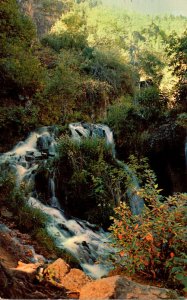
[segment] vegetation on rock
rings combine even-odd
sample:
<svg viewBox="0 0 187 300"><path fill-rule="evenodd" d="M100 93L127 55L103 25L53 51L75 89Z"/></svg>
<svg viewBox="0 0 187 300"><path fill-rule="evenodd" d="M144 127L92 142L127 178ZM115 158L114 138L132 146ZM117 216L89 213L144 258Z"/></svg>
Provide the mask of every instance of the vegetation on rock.
<svg viewBox="0 0 187 300"><path fill-rule="evenodd" d="M119 247L119 254L113 257L115 264L119 264L130 273L135 272L163 280L180 288L186 286L184 265L186 261L184 231L185 221L184 217L186 194L185 180L186 176L184 143L186 138L187 118L187 18L180 16L148 16L137 14L124 10L107 8L97 0L74 1L68 0L41 0L41 7L48 13L52 4L64 7L63 13L46 35L39 39L36 33L36 28L31 19L22 13L16 0L0 0L0 80L2 84L0 92L0 152L6 151L36 127L57 124L65 133L67 123L76 121L101 122L107 123L114 132L118 156L125 162L132 153L141 158L147 156L158 177L159 188L152 172L135 161L137 176L143 186L139 193L145 200L146 206L141 216L133 216L128 205L120 202L126 200L126 191L130 186L127 175L113 158L111 151L101 139L86 139L81 143L75 143L66 136L59 139L56 157L48 159L47 169L42 166L36 176L38 181L37 192L43 194L47 205L47 185L49 173L56 171L57 196L69 213L106 227L110 225L109 217L113 215L113 208L117 206L111 227L114 238L115 246ZM41 241L50 253L69 256L57 250L46 230L47 217L37 209L28 206L25 200L25 191L15 187L15 179L3 170L0 180L0 206L7 206L13 213L18 226L24 231L28 230L34 238ZM160 185L163 190L164 197L160 195Z"/></svg>

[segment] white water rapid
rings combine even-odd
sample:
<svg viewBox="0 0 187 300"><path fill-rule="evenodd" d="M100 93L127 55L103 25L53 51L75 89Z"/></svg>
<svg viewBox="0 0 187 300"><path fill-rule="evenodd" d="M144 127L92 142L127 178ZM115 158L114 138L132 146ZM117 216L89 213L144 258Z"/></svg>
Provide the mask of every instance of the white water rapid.
<svg viewBox="0 0 187 300"><path fill-rule="evenodd" d="M72 134L72 138L76 141L80 143L82 138L95 137L105 138L106 144L110 146L114 157L115 157L115 148L114 143L113 134L109 127L105 125L101 124L90 124L82 122L81 123L79 122L80 123L75 123L69 124L69 128Z"/></svg>
<svg viewBox="0 0 187 300"><path fill-rule="evenodd" d="M1 171L8 169L15 173L18 187L23 182L31 186L32 191L28 200L28 204L33 207L38 208L43 212L49 216L49 220L46 226L47 230L54 239L57 246L62 249L66 250L76 258L83 269L86 273L94 278L100 278L108 273L107 264L103 265L98 263L98 259L102 257L102 261L106 260L109 253L114 250L109 249L108 242L108 234L94 225L86 221L80 220L76 218L67 218L56 196L55 185L55 173L53 173L49 179L48 187L50 194L50 200L48 205L43 204L38 198L35 186L35 175L39 166L42 161L47 161L48 156L55 156L56 136L55 127L43 127L30 134L26 140L18 143L11 151L0 156L0 167ZM72 138L77 142L81 142L81 138L96 137L104 138L110 147L115 159L115 149L112 131L106 125L98 124L75 123L68 125L72 134ZM129 189L127 193L129 197L131 207L133 214L140 214L144 205L143 200L138 197L134 191ZM132 179L132 184L136 191L139 187L137 179L128 166L117 160L116 161Z"/></svg>
<svg viewBox="0 0 187 300"><path fill-rule="evenodd" d="M47 230L54 239L58 248L65 249L76 258L85 272L94 278L99 278L107 274L108 270L103 266L97 262L100 257L105 258L109 252L108 245L108 234L101 229L96 229L96 226L84 221L74 218L66 218L55 194L55 174L49 179L50 205L45 205L37 199L35 187L35 175L40 162L48 158L48 156L55 156L55 147L56 143L55 138L55 129L51 127L44 127L30 134L28 138L24 142L20 142L10 151L0 156L0 168L2 169L9 168L16 176L18 187L23 181L32 187L32 191L27 204L39 209L49 216L49 221L47 225Z"/></svg>

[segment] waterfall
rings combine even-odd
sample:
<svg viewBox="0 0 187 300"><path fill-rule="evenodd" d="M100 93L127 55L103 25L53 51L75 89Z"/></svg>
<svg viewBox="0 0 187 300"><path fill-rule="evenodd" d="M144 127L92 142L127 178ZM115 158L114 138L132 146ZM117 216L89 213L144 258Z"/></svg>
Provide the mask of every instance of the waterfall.
<svg viewBox="0 0 187 300"><path fill-rule="evenodd" d="M16 177L16 183L18 186L23 182L32 187L32 191L28 200L28 204L33 207L37 208L49 216L49 220L46 226L48 232L54 239L57 246L62 249L66 249L70 253L77 259L85 272L94 278L102 277L108 273L108 268L97 262L100 257L104 260L107 259L108 254L114 251L114 249L109 249L108 242L108 233L104 232L102 228L99 229L94 225L86 221L71 217L66 217L56 195L55 179L56 175L54 171L50 176L48 186L50 200L48 205L43 204L37 197L37 193L35 189L35 175L41 162L47 160L49 156L55 156L56 138L56 132L54 127L43 127L31 133L27 139L18 143L12 150L0 156L0 168L7 167L15 173ZM110 147L115 160L115 150L113 134L108 126L100 124L75 123L68 126L72 134L72 138L79 143L83 138L94 137L104 138L106 142ZM133 188L128 189L127 194L129 198L132 211L135 214L140 214L144 205L143 200L138 197L134 190L139 189L138 180L128 166L116 159L117 164L124 169L131 179Z"/></svg>
<svg viewBox="0 0 187 300"><path fill-rule="evenodd" d="M64 211L60 206L59 202L56 196L55 179L55 173L53 173L49 179L48 187L50 196L50 205L45 205L36 198L35 184L35 175L41 161L45 160L50 156L54 156L56 143L55 136L55 129L51 127L43 127L30 134L26 140L18 143L12 150L0 156L0 168L4 168L6 167L13 171L16 176L16 183L18 186L23 182L31 186L33 190L30 195L28 200L28 204L33 207L38 208L43 212L49 216L49 220L46 226L49 233L54 239L57 246L62 249L66 249L70 253L76 258L85 272L94 278L100 278L108 273L108 268L98 263L96 263L99 257L106 258L110 250L108 244L108 234L101 229L98 230L96 226L86 221L83 221L73 217L69 218L65 217Z"/></svg>
<svg viewBox="0 0 187 300"><path fill-rule="evenodd" d="M127 190L127 194L129 201L132 213L132 214L137 215L141 214L142 211L144 206L144 201L141 197L137 195L137 192L140 188L139 183L137 178L133 172L127 165L122 162L118 160L116 160L119 166L121 166L127 174L129 176L130 180L131 188L128 188Z"/></svg>
<svg viewBox="0 0 187 300"><path fill-rule="evenodd" d="M76 123L74 123L69 125L69 129L71 130L72 138L76 141L80 142L82 138L94 137L105 138L107 144L111 147L113 156L119 166L124 169L125 173L127 174L130 179L130 182L131 188L128 188L127 193L128 198L130 203L131 210L133 214L137 215L141 214L142 211L144 206L144 202L142 198L140 198L137 194L137 192L140 188L139 183L137 178L133 172L127 165L120 161L115 158L115 146L112 132L108 126L101 124Z"/></svg>
<svg viewBox="0 0 187 300"><path fill-rule="evenodd" d="M56 198L55 178L55 172L52 177L49 178L49 183L50 199L50 203L51 207L57 208L60 209L60 205L57 196Z"/></svg>
<svg viewBox="0 0 187 300"><path fill-rule="evenodd" d="M110 146L112 150L113 155L115 158L115 148L114 143L113 134L109 127L107 125L99 124L90 124L82 122L78 123L73 123L69 125L69 129L70 129L72 136L72 137L75 141L80 142L82 138L90 138L94 137L101 138L105 138L106 144Z"/></svg>

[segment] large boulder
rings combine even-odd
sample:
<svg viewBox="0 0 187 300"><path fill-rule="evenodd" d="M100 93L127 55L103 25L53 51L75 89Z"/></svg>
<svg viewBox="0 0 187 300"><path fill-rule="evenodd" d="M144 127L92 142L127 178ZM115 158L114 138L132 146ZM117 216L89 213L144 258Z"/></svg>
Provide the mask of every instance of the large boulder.
<svg viewBox="0 0 187 300"><path fill-rule="evenodd" d="M70 266L66 264L63 260L59 258L55 262L51 264L46 268L44 272L45 278L46 279L54 285L58 287L64 287L65 289L74 293L79 293L82 287L88 283L92 280L82 271L78 269L72 268L74 269L70 269Z"/></svg>
<svg viewBox="0 0 187 300"><path fill-rule="evenodd" d="M63 278L62 283L65 288L70 291L79 293L82 287L88 283L92 281L91 280L83 271L73 268L75 269L71 269L69 273Z"/></svg>
<svg viewBox="0 0 187 300"><path fill-rule="evenodd" d="M15 269L9 269L0 262L0 298L7 299L66 299L67 295L65 289L63 288L60 289L52 286L43 280L40 284L36 279L34 280L35 267L30 264L26 265L22 265Z"/></svg>
<svg viewBox="0 0 187 300"><path fill-rule="evenodd" d="M128 279L124 277L118 276L113 276L111 277L105 278L94 281L87 284L81 289L80 294L80 299L83 300L89 299L90 300L94 299L95 300L100 299L98 300L107 299L138 299L145 300L152 299L150 300L163 299L179 299L175 291L168 290L166 289L148 286L141 285L137 283L135 283Z"/></svg>
<svg viewBox="0 0 187 300"><path fill-rule="evenodd" d="M70 267L65 261L60 258L58 259L47 267L44 272L46 279L47 277L50 281L54 280L53 281L60 284L67 273L69 273L70 269Z"/></svg>

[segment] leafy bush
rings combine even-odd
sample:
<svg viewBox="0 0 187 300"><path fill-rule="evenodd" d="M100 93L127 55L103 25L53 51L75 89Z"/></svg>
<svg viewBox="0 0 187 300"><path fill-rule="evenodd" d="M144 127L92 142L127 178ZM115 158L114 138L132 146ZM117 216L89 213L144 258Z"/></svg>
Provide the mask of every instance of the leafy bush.
<svg viewBox="0 0 187 300"><path fill-rule="evenodd" d="M16 39L16 40L20 39L24 42L27 42L29 46L30 45L35 35L35 30L33 25L31 21L25 16L20 12L19 7L16 1L14 0L2 0L0 4L0 39L4 37L6 37L9 41L12 39ZM6 48L1 48L1 50L5 49Z"/></svg>
<svg viewBox="0 0 187 300"><path fill-rule="evenodd" d="M131 99L125 99L124 103L115 104L109 107L108 114L106 122L113 131L115 135L116 145L118 149L118 153L122 152L124 159L124 155L127 159L130 154L135 153L141 155L141 151L142 145L141 135L146 128L146 123L142 115L138 106L133 104Z"/></svg>
<svg viewBox="0 0 187 300"><path fill-rule="evenodd" d="M140 110L142 114L143 117L147 120L151 120L151 121L156 119L157 120L162 114L165 109L166 111L167 105L167 99L166 99L163 94L162 96L158 88L154 87L150 87L142 90L138 93L137 92L136 99L137 102L140 106Z"/></svg>
<svg viewBox="0 0 187 300"><path fill-rule="evenodd" d="M48 166L49 170L55 169L56 177L57 197L66 209L73 215L84 218L92 222L102 225L106 227L109 226L109 217L113 210L113 208L125 194L125 184L123 184L125 175L124 171L118 166L112 156L112 149L110 149L102 139L82 139L82 143L76 143L68 137L64 137L59 141L58 154L56 158L50 160ZM41 177L43 173L43 178L45 181L45 170L41 171Z"/></svg>
<svg viewBox="0 0 187 300"><path fill-rule="evenodd" d="M104 82L108 83L112 88L115 94L119 95L124 94L133 94L134 91L133 88L134 79L133 81L132 71L129 65L125 64L123 57L120 53L116 53L115 49L113 50L104 49L88 51L88 47L86 52L86 48L84 52L85 58L86 58L84 62L81 66L82 70L83 70L97 79Z"/></svg>
<svg viewBox="0 0 187 300"><path fill-rule="evenodd" d="M176 123L181 126L185 128L187 128L187 113L184 112L184 113L179 114L177 117Z"/></svg>
<svg viewBox="0 0 187 300"><path fill-rule="evenodd" d="M13 146L17 143L18 139L22 138L39 123L38 118L38 108L35 107L37 106L32 105L28 108L25 108L20 105L18 106L12 105L11 110L10 107L1 107L0 110L0 127L1 141L1 145L3 148L3 152L7 146L9 150L11 146ZM7 136L7 132L8 130L8 134Z"/></svg>
<svg viewBox="0 0 187 300"><path fill-rule="evenodd" d="M84 49L87 45L86 19L83 11L80 11L75 9L70 12L64 15L56 22L51 31L48 35L43 38L42 43L49 46L55 50L56 51L58 51L62 49L74 49L79 50Z"/></svg>
<svg viewBox="0 0 187 300"><path fill-rule="evenodd" d="M33 25L31 21L25 16L20 12L19 7L15 0L8 0L6 1L2 0L0 6L0 15L1 19L0 23L1 27L0 32L0 43L2 44L0 56L0 78L3 83L3 91L1 91L1 95L13 95L15 99L18 93L23 93L24 96L30 96L34 93L36 89L41 89L43 82L43 70L38 59L34 55L33 47L31 45L33 44L35 36L35 30Z"/></svg>
<svg viewBox="0 0 187 300"><path fill-rule="evenodd" d="M160 195L160 191L155 181L155 177L151 170L146 170L147 181L143 189L139 191L140 195L144 198L147 204L141 216L133 216L130 209L125 203L121 203L115 210L115 217L112 217L113 223L110 229L112 233L113 243L118 250L113 259L115 267L121 265L125 272L132 274L137 273L147 277L165 281L170 285L187 288L187 285L185 277L186 273L186 258L185 250L187 245L185 236L186 232L186 206L187 194L176 194L165 199Z"/></svg>
<svg viewBox="0 0 187 300"><path fill-rule="evenodd" d="M33 54L31 50L24 47L21 42L17 43L9 44L7 48L8 49L7 54L8 57L2 58L0 60L0 76L2 76L4 83L4 91L6 87L6 93L10 94L13 89L16 94L20 93L25 96L32 96L35 92L43 89L45 75L44 70L41 66L40 62Z"/></svg>

